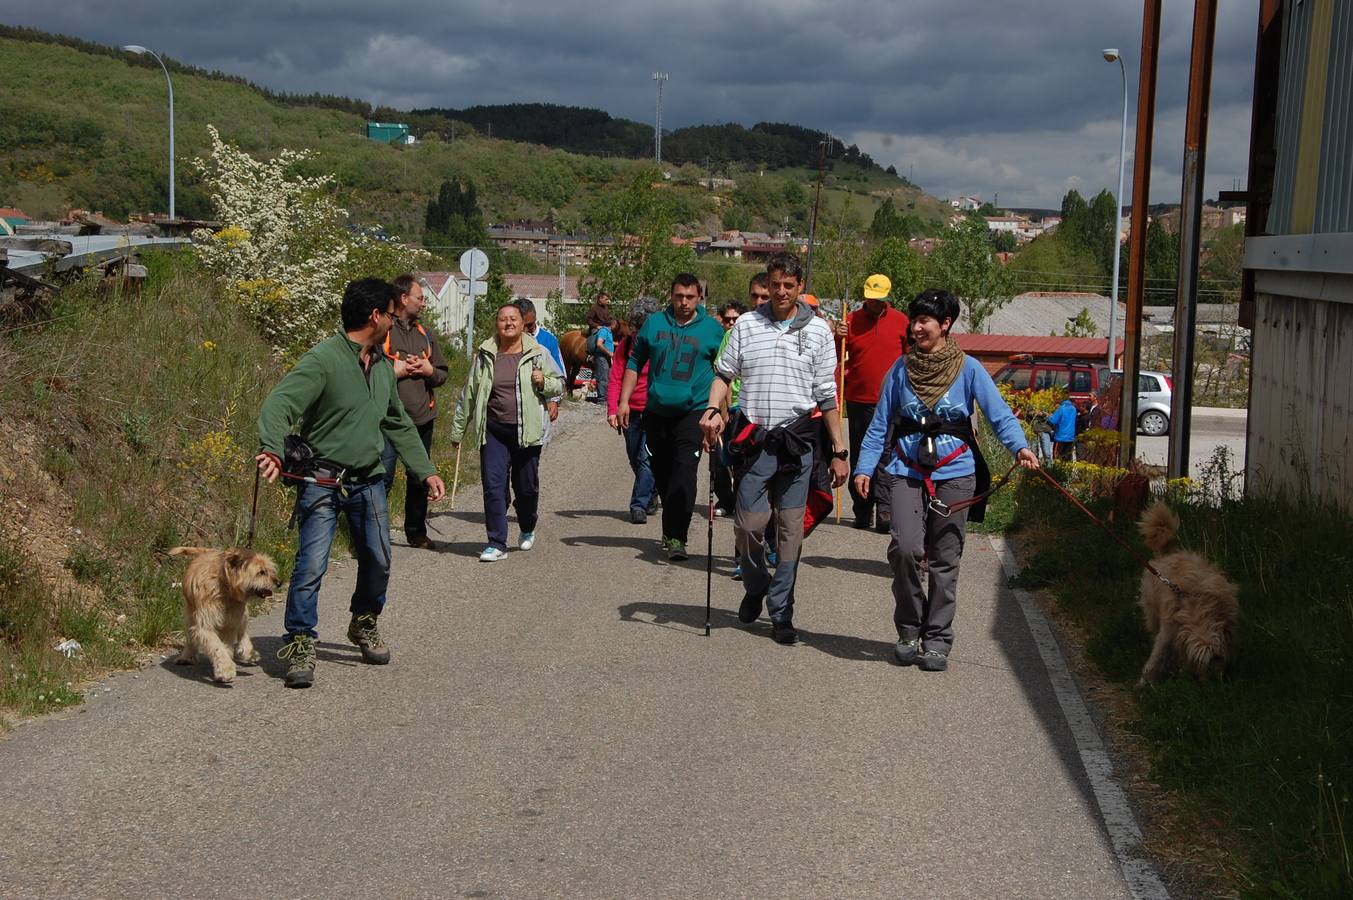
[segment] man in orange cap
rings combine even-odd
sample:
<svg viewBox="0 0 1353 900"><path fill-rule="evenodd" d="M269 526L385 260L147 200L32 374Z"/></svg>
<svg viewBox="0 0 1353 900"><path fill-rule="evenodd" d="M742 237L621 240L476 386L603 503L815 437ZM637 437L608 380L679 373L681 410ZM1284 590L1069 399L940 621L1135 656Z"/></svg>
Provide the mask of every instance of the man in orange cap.
<svg viewBox="0 0 1353 900"><path fill-rule="evenodd" d="M881 385L890 369L907 348L908 316L892 306L890 298L892 283L885 274L873 274L866 279L863 292L864 305L847 316L837 327L837 336L845 357L844 400L849 426L849 442L852 468L857 465L863 436L873 417ZM860 496L852 482L850 486L856 528L866 529L872 526L884 533L889 531L890 499L885 479L875 478L869 497Z"/></svg>

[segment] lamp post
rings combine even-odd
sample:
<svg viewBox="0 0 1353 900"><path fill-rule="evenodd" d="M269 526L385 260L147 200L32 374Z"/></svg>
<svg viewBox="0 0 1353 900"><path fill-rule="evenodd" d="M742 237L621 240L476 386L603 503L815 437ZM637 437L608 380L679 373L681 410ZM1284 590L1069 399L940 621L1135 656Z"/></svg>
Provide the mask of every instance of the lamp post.
<svg viewBox="0 0 1353 900"><path fill-rule="evenodd" d="M168 88L169 132L169 221L176 220L175 200L174 128L174 110L172 81L166 67L158 54L140 45L127 45L120 48L124 51L137 55L149 55L155 59L164 72Z"/></svg>
<svg viewBox="0 0 1353 900"><path fill-rule="evenodd" d="M1118 61L1122 78L1123 114L1120 142L1120 159L1115 211L1111 297L1107 359L1108 366L1111 371L1115 368L1115 357L1116 321L1119 291L1119 277L1121 246L1122 195L1123 191L1128 104L1125 67L1119 51L1116 47L1102 50L1103 58L1108 62Z"/></svg>

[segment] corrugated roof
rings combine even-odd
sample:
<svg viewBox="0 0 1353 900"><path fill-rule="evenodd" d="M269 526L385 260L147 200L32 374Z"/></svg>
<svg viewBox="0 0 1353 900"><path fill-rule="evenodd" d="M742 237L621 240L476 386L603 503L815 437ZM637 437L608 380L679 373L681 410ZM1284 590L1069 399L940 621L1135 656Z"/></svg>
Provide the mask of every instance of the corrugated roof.
<svg viewBox="0 0 1353 900"><path fill-rule="evenodd" d="M448 282L454 277L452 272L418 272L417 277L425 282L428 287L432 289L434 293L441 294Z"/></svg>
<svg viewBox="0 0 1353 900"><path fill-rule="evenodd" d="M168 248L191 244L187 237L154 238L137 235L97 235L33 234L22 236L21 240L37 242L48 241L59 247L70 246L70 253L25 249L12 246L8 253L8 267L17 272L32 275L38 275L52 259L55 271L64 271L124 257L139 250L153 248Z"/></svg>
<svg viewBox="0 0 1353 900"><path fill-rule="evenodd" d="M546 298L550 292L559 290L559 279L557 275L504 274L504 278L513 295L537 299ZM576 299L578 295L578 276L565 276L564 299Z"/></svg>
<svg viewBox="0 0 1353 900"><path fill-rule="evenodd" d="M984 330L995 334L1046 336L1050 334L1061 335L1068 324L1086 309L1099 334L1106 338L1108 331L1109 298L1096 294L1063 292L1021 294L1015 297L991 315L983 326ZM1126 307L1121 300L1118 305L1117 334L1124 334ZM1143 337L1151 337L1161 332L1153 325L1143 322L1142 331ZM954 333L966 332L966 323L961 319L954 327Z"/></svg>
<svg viewBox="0 0 1353 900"><path fill-rule="evenodd" d="M1079 357L1089 359L1102 359L1106 356L1107 338L1083 338L997 334L967 334L957 333L955 337L965 353L1010 354L1028 353L1037 356ZM1116 356L1122 349L1123 343L1120 338L1116 343Z"/></svg>

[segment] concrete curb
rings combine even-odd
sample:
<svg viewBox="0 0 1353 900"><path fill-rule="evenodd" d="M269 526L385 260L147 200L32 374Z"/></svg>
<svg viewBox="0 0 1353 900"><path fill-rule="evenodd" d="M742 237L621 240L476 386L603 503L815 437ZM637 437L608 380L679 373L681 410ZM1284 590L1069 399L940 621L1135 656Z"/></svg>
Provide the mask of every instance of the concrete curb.
<svg viewBox="0 0 1353 900"><path fill-rule="evenodd" d="M1168 900L1169 894L1153 865L1140 854L1142 834L1125 794L1114 776L1112 763L1105 749L1102 739L1046 617L1027 591L1011 587L1010 591L1018 602L1048 673L1053 689L1073 736L1113 849L1129 889L1137 900ZM987 535L1007 577L1013 577L1020 571L1013 552L1002 536Z"/></svg>

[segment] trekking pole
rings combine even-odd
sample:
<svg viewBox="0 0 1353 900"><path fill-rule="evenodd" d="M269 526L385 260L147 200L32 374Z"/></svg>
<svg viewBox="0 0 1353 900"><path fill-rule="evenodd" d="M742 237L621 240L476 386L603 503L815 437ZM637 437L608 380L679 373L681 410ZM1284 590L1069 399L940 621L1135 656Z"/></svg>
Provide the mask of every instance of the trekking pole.
<svg viewBox="0 0 1353 900"><path fill-rule="evenodd" d="M844 348L844 341L838 385L838 408L841 422L846 423L844 391L846 365L849 357L849 351ZM835 523L840 525L841 517L841 487L837 485L834 489ZM845 301L842 301L842 317L844 322L845 315L844 311ZM853 422L848 425L853 428Z"/></svg>
<svg viewBox="0 0 1353 900"><path fill-rule="evenodd" d="M705 636L711 636L711 612L714 520L715 500L715 477L716 467L711 466L709 480L707 543L707 584L706 599ZM721 448L721 441L710 451L715 452Z"/></svg>
<svg viewBox="0 0 1353 900"><path fill-rule="evenodd" d="M458 445L454 470L450 507L454 509L459 476L461 457L461 446Z"/></svg>
<svg viewBox="0 0 1353 900"><path fill-rule="evenodd" d="M253 489L253 494L251 506L249 528L246 544L246 548L253 549L254 537L255 539L256 515L260 482L260 471L255 461L255 477Z"/></svg>

